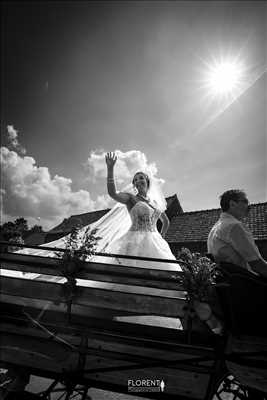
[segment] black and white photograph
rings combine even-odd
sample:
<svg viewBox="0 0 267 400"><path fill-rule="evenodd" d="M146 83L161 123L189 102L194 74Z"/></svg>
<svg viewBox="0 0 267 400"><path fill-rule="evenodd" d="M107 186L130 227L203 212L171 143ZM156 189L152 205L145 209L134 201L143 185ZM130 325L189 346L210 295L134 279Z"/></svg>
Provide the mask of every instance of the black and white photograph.
<svg viewBox="0 0 267 400"><path fill-rule="evenodd" d="M1 1L1 30L0 257L1 263L0 294L0 400L267 400L267 337L266 316L267 294L267 0L72 0L8 1Z"/></svg>

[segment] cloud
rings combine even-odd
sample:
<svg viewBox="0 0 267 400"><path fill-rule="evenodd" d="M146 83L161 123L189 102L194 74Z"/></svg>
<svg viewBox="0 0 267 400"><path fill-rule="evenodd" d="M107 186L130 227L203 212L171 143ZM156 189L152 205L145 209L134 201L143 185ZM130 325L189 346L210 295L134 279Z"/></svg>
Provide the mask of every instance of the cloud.
<svg viewBox="0 0 267 400"><path fill-rule="evenodd" d="M2 172L2 179L0 196L2 201L1 217L2 217L1 223L13 220L21 216L28 220L29 225L42 225L44 229L50 229L59 223L64 219L74 215L111 207L115 202L106 194L102 194L93 199L89 191L82 189L75 191L72 190L72 180L59 175L51 176L49 169L47 167L37 166L34 158L29 156L23 155L4 146L0 148L0 160ZM131 183L133 174L138 171L144 171L155 177L157 174L157 168L155 163L149 163L145 154L139 151L135 150L124 152L116 149L116 153L118 158L115 172L117 181L122 188ZM90 153L86 165L90 172L90 180L98 184L105 179L107 175L104 150L95 150ZM9 138L10 142L13 147L20 146L17 140L17 131L10 125L8 129ZM156 178L161 184L165 181Z"/></svg>
<svg viewBox="0 0 267 400"><path fill-rule="evenodd" d="M8 140L10 145L19 152L24 155L26 154L26 149L22 146L20 144L18 140L18 130L15 129L13 125L7 125L7 134Z"/></svg>
<svg viewBox="0 0 267 400"><path fill-rule="evenodd" d="M2 172L2 185L1 196L3 200L4 220L8 217L23 216L28 219L30 218L36 224L40 217L40 222L46 229L52 227L64 218L74 214L84 213L101 208L105 208L104 205L108 206L108 197L101 196L95 200L92 199L89 192L85 190L72 191L71 186L72 180L58 175L52 177L47 167L37 167L34 158L27 156L20 156L17 152L12 151L5 147L1 147L0 151Z"/></svg>
<svg viewBox="0 0 267 400"><path fill-rule="evenodd" d="M130 183L134 174L138 171L142 171L147 173L151 176L156 177L158 171L155 163L149 163L145 154L140 151L136 150L132 150L124 152L119 150L115 150L117 158L115 169L115 174L116 180L119 184L123 184L125 185ZM102 150L96 150L91 152L89 156L86 164L89 169L90 173L89 179L93 182L100 178L104 179L107 175L107 170L105 160L105 152ZM160 182L163 183L164 182L161 178Z"/></svg>

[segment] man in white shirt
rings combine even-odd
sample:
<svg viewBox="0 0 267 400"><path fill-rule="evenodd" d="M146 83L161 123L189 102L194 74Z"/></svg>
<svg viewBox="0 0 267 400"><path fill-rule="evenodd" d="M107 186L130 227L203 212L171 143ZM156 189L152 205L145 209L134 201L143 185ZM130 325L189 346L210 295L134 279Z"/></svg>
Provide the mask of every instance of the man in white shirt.
<svg viewBox="0 0 267 400"><path fill-rule="evenodd" d="M246 194L240 190L228 190L220 196L220 203L222 211L220 218L213 227L210 232L208 238L208 253L212 254L216 262L227 262L241 266L252 272L267 278L267 263L262 257L250 231L245 226L242 222L242 219L248 215L249 209L249 203Z"/></svg>

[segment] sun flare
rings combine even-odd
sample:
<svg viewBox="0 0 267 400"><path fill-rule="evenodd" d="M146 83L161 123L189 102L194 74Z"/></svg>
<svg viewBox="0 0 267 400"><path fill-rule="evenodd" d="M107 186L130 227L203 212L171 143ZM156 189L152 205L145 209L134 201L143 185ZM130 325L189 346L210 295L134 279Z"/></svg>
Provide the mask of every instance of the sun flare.
<svg viewBox="0 0 267 400"><path fill-rule="evenodd" d="M217 65L211 68L210 73L210 86L214 92L219 93L227 93L234 90L238 85L240 83L240 79L242 75L240 66L236 64L228 62L224 62Z"/></svg>
<svg viewBox="0 0 267 400"><path fill-rule="evenodd" d="M223 96L227 96L235 97L235 96L241 88L244 83L245 73L244 65L241 61L231 60L223 60L219 61L213 61L213 63L209 63L205 72L204 85L208 92L212 97Z"/></svg>

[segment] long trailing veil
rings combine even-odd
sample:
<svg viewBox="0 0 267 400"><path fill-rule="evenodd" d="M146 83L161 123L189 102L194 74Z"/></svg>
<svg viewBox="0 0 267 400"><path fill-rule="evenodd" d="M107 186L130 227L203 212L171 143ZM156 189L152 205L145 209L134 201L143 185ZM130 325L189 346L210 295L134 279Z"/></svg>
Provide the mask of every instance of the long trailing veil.
<svg viewBox="0 0 267 400"><path fill-rule="evenodd" d="M78 233L78 237L81 243L84 235L89 233L96 229L96 236L100 237L97 243L95 250L97 252L105 252L111 243L124 235L129 229L131 225L131 219L126 206L120 203L116 203L113 208L97 221L80 229ZM66 248L66 241L70 234L51 242L41 245L39 249L24 249L16 251L16 253L40 256L45 257L58 257L52 249L55 248ZM150 184L148 194L149 201L158 209L163 213L166 209L166 201L160 187L160 185L156 178L149 176ZM110 262L107 257L95 256L91 260L99 262ZM121 191L130 193L134 193L133 185L129 184ZM41 249L42 246L51 247L51 251Z"/></svg>
<svg viewBox="0 0 267 400"><path fill-rule="evenodd" d="M106 248L112 241L117 239L125 234L131 226L131 220L126 207L122 204L116 203L113 208L97 221L80 229L78 233L78 246L79 244L79 240L82 245L82 239L84 235L96 230L96 236L100 237L96 245L95 250L97 252L104 252ZM66 246L66 242L71 233L58 239L41 245L39 249L25 249L16 251L16 253L46 257L57 257L56 253L52 248L60 248L64 249ZM41 249L41 247L51 247L51 250Z"/></svg>

